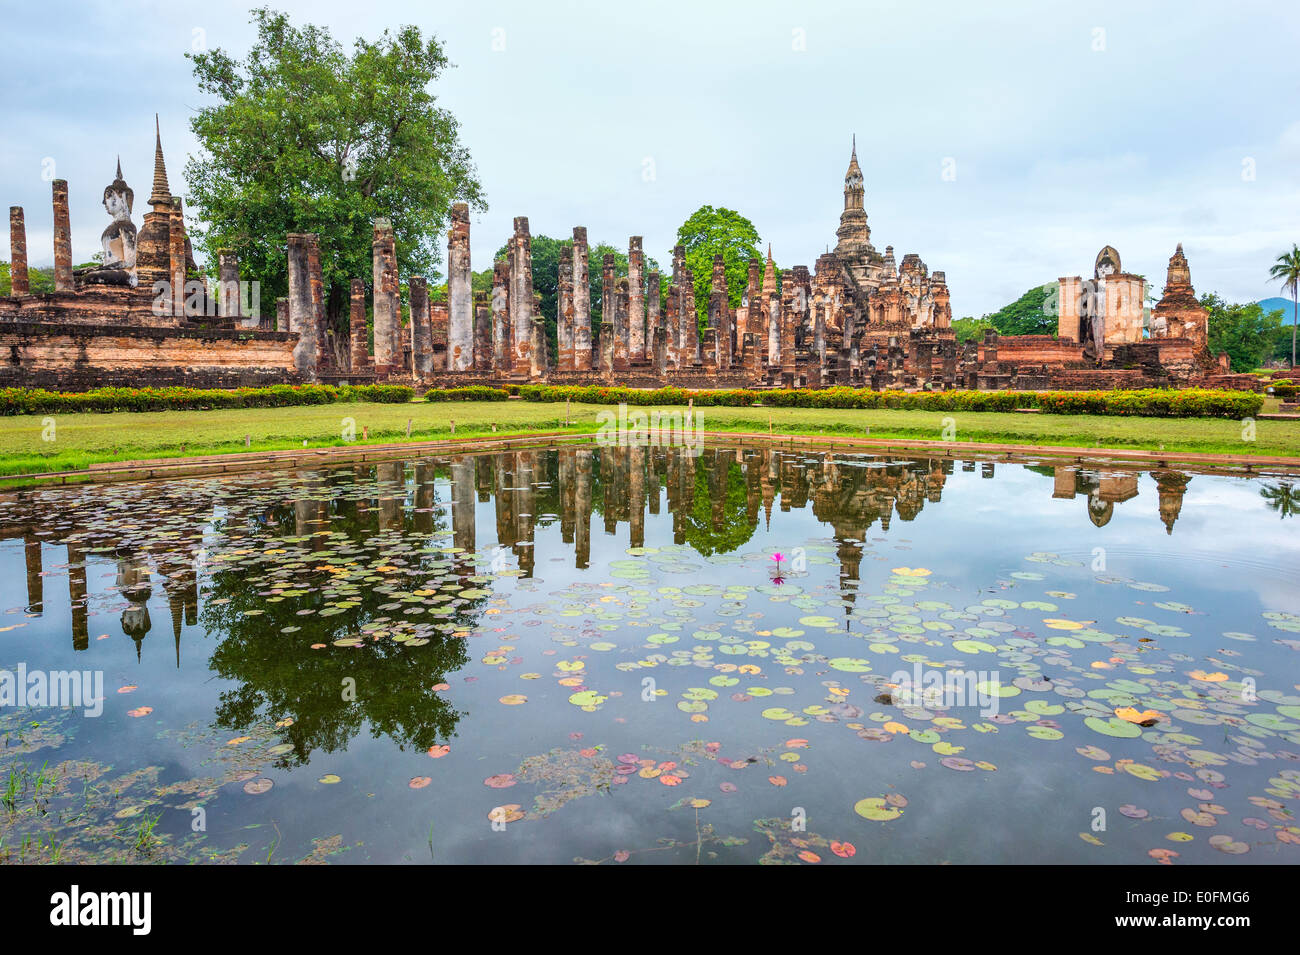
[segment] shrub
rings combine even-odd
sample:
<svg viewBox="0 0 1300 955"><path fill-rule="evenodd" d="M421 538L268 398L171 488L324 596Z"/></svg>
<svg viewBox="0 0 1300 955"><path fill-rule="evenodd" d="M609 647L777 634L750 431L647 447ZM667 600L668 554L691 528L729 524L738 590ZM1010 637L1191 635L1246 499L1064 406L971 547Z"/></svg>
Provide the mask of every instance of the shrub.
<svg viewBox="0 0 1300 955"><path fill-rule="evenodd" d="M89 412L196 410L314 405L338 402L369 401L385 403L404 403L413 399L413 389L406 386L381 384L354 386L304 385L276 385L257 388L199 389L181 386L130 388L108 387L73 393L56 392L43 389L0 388L0 415Z"/></svg>
<svg viewBox="0 0 1300 955"><path fill-rule="evenodd" d="M507 389L488 386L477 385L449 388L431 389L424 394L424 400L432 402L449 401L505 401L509 396Z"/></svg>

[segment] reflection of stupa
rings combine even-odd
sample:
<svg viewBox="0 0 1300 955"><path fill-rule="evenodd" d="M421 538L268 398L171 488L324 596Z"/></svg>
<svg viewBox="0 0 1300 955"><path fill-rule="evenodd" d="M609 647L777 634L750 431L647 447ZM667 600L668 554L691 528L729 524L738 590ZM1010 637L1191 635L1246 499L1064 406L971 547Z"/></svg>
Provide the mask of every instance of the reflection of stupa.
<svg viewBox="0 0 1300 955"><path fill-rule="evenodd" d="M1171 535L1175 523L1180 514L1184 494L1187 486L1190 482L1192 476L1174 471L1151 472L1157 484L1159 515L1167 530L1167 534Z"/></svg>

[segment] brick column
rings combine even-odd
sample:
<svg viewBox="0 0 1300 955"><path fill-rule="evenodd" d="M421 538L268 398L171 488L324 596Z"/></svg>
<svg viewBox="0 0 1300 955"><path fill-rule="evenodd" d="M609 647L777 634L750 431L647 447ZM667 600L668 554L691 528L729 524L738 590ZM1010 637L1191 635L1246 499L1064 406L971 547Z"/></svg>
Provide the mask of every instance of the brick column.
<svg viewBox="0 0 1300 955"><path fill-rule="evenodd" d="M430 380L434 369L432 324L426 278L419 276L411 276L408 280L408 292L411 316L410 327L412 358L412 370L416 378L422 381Z"/></svg>
<svg viewBox="0 0 1300 955"><path fill-rule="evenodd" d="M589 255L586 227L575 227L573 231L573 253L572 272L573 294L573 331L574 369L580 371L590 371L592 367Z"/></svg>
<svg viewBox="0 0 1300 955"><path fill-rule="evenodd" d="M533 288L531 262L531 242L528 217L514 217L514 232L509 246L508 261L510 270L509 305L513 352L513 367L516 374L529 375L531 371L531 360L530 353L532 344L531 325L534 293Z"/></svg>
<svg viewBox="0 0 1300 955"><path fill-rule="evenodd" d="M573 261L572 248L567 246L560 250L557 304L557 365L559 371L565 372L574 370L574 308Z"/></svg>
<svg viewBox="0 0 1300 955"><path fill-rule="evenodd" d="M11 296L28 295L30 291L28 270L24 213L22 207L14 206L10 208L10 232L11 254L10 272L11 276Z"/></svg>
<svg viewBox="0 0 1300 955"><path fill-rule="evenodd" d="M68 196L68 185L66 180L59 179L53 181L52 188L54 227L54 245L55 291L69 291L74 289L74 280L72 272L72 258Z"/></svg>
<svg viewBox="0 0 1300 955"><path fill-rule="evenodd" d="M349 319L351 371L355 373L368 370L371 365L368 343L365 284L362 279L353 278L350 283L350 310Z"/></svg>
<svg viewBox="0 0 1300 955"><path fill-rule="evenodd" d="M185 319L185 286L187 276L185 238L183 222L183 202L180 197L172 196L168 226L169 279L171 283L173 307L173 317L180 321Z"/></svg>
<svg viewBox="0 0 1300 955"><path fill-rule="evenodd" d="M700 363L701 359L694 288L694 278L692 269L684 268L680 307L682 327L682 335L681 358L682 364L687 366Z"/></svg>
<svg viewBox="0 0 1300 955"><path fill-rule="evenodd" d="M729 368L731 361L731 339L728 319L729 308L724 259L721 255L715 255L712 265L710 296L708 308L708 326L715 331L716 363L719 370Z"/></svg>
<svg viewBox="0 0 1300 955"><path fill-rule="evenodd" d="M676 368L680 366L680 289L675 280L669 287L666 298L665 361L667 367Z"/></svg>
<svg viewBox="0 0 1300 955"><path fill-rule="evenodd" d="M395 236L391 221L383 216L375 220L373 229L372 260L374 363L379 374L402 373L402 346L400 334L400 294L395 249Z"/></svg>
<svg viewBox="0 0 1300 955"><path fill-rule="evenodd" d="M310 233L308 237L307 250L308 276L312 310L316 332L318 370L331 370L336 366L336 362L328 330L328 323L324 298L323 277L320 259L319 234Z"/></svg>
<svg viewBox="0 0 1300 955"><path fill-rule="evenodd" d="M514 367L514 352L512 344L512 328L510 316L510 268L508 260L498 260L494 262L492 300L491 304L493 329L493 368L500 373L511 373Z"/></svg>
<svg viewBox="0 0 1300 955"><path fill-rule="evenodd" d="M475 296L474 307L474 349L473 366L475 370L488 371L493 368L493 326L491 306L488 293L479 293Z"/></svg>
<svg viewBox="0 0 1300 955"><path fill-rule="evenodd" d="M629 260L628 351L628 359L630 363L639 363L645 361L646 357L645 286L645 258L642 246L642 236L632 236L629 245Z"/></svg>
<svg viewBox="0 0 1300 955"><path fill-rule="evenodd" d="M312 298L309 259L310 234L292 233L287 236L288 248L288 315L289 331L298 334L298 341L293 350L295 366L298 372L305 377L315 378L318 356L317 327Z"/></svg>
<svg viewBox="0 0 1300 955"><path fill-rule="evenodd" d="M219 317L228 318L240 318L239 266L236 256L228 249L218 250L218 278L217 309Z"/></svg>
<svg viewBox="0 0 1300 955"><path fill-rule="evenodd" d="M448 371L467 371L473 366L473 307L471 277L469 210L467 203L455 203L451 210L452 226L449 234L448 255L448 337L447 347Z"/></svg>

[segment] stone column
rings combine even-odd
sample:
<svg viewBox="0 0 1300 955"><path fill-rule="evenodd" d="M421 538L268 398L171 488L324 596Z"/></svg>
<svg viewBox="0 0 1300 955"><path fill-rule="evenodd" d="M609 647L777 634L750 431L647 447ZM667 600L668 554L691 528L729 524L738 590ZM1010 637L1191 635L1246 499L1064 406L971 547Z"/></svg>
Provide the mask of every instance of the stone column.
<svg viewBox="0 0 1300 955"><path fill-rule="evenodd" d="M693 270L684 267L683 272L682 297L680 306L682 326L682 337L681 356L683 365L699 364L702 359L699 342L698 323L695 300Z"/></svg>
<svg viewBox="0 0 1300 955"><path fill-rule="evenodd" d="M493 367L493 327L492 314L488 293L480 293L475 297L474 348L473 368L480 371L490 371Z"/></svg>
<svg viewBox="0 0 1300 955"><path fill-rule="evenodd" d="M573 231L573 259L572 263L574 366L577 371L590 371L592 367L589 255L586 227L575 227Z"/></svg>
<svg viewBox="0 0 1300 955"><path fill-rule="evenodd" d="M557 304L557 367L560 372L575 371L573 254L572 249L566 246L560 250Z"/></svg>
<svg viewBox="0 0 1300 955"><path fill-rule="evenodd" d="M617 365L619 357L618 335L621 330L614 321L616 292L615 287L616 268L614 255L608 253L603 257L601 275L601 339L600 346L603 363L604 350L607 344L611 347L611 360ZM606 323L611 324L613 339L609 342L605 342L603 328Z"/></svg>
<svg viewBox="0 0 1300 955"><path fill-rule="evenodd" d="M541 293L534 293L533 317L530 324L530 361L529 378L535 381L546 379L550 369L549 346L541 304Z"/></svg>
<svg viewBox="0 0 1300 955"><path fill-rule="evenodd" d="M24 212L21 206L12 206L9 211L10 223L11 261L10 265L11 283L11 295L16 296L30 294Z"/></svg>
<svg viewBox="0 0 1300 955"><path fill-rule="evenodd" d="M512 335L514 370L516 374L529 375L531 370L530 352L532 343L531 325L534 296L531 263L531 242L528 217L515 217L513 234L508 253L510 272L510 299L509 304Z"/></svg>
<svg viewBox="0 0 1300 955"><path fill-rule="evenodd" d="M770 368L775 368L780 366L782 359L781 351L782 333L782 304L780 295L775 292L769 292L766 305L767 320L767 363Z"/></svg>
<svg viewBox="0 0 1300 955"><path fill-rule="evenodd" d="M288 317L289 331L298 334L298 341L293 350L295 366L299 374L311 378L315 376L318 356L317 328L312 300L309 261L309 234L293 233L287 236L288 246Z"/></svg>
<svg viewBox="0 0 1300 955"><path fill-rule="evenodd" d="M74 280L72 272L72 256L70 230L70 220L67 181L62 179L53 180L52 188L54 227L54 275L56 291L70 291L74 289Z"/></svg>
<svg viewBox="0 0 1300 955"><path fill-rule="evenodd" d="M317 370L331 370L337 365L333 351L333 343L329 331L324 298L323 278L320 257L319 235L313 233L309 235L307 248L309 280L313 314L316 328L317 354Z"/></svg>
<svg viewBox="0 0 1300 955"><path fill-rule="evenodd" d="M665 351L665 361L667 367L676 368L680 366L680 288L675 280L669 287L666 298Z"/></svg>
<svg viewBox="0 0 1300 955"><path fill-rule="evenodd" d="M628 351L628 363L640 363L646 360L645 285L645 258L642 246L642 236L632 236L629 245L629 260Z"/></svg>
<svg viewBox="0 0 1300 955"><path fill-rule="evenodd" d="M239 266L236 256L228 249L218 250L218 277L217 310L219 316L225 318L240 318Z"/></svg>
<svg viewBox="0 0 1300 955"><path fill-rule="evenodd" d="M368 343L365 288L363 280L354 277L350 284L350 306L349 325L351 348L351 372L365 372L371 364Z"/></svg>
<svg viewBox="0 0 1300 955"><path fill-rule="evenodd" d="M646 300L647 308L646 325L647 351L655 376L662 376L665 370L666 346L666 335L661 335L662 328L661 295L661 275L656 269L650 273L647 282Z"/></svg>
<svg viewBox="0 0 1300 955"><path fill-rule="evenodd" d="M604 301L602 305L602 320L599 331L599 374L608 381L613 381L615 353L615 340L614 324L605 317L612 309L612 302Z"/></svg>
<svg viewBox="0 0 1300 955"><path fill-rule="evenodd" d="M716 363L719 371L729 369L731 362L731 335L729 325L729 307L724 258L715 254L712 265L710 296L708 307L708 328L715 330L716 348Z"/></svg>
<svg viewBox="0 0 1300 955"><path fill-rule="evenodd" d="M378 374L401 372L402 360L400 334L400 297L395 249L395 234L390 220L381 216L374 221L372 249L373 325L374 349L374 361Z"/></svg>
<svg viewBox="0 0 1300 955"><path fill-rule="evenodd" d="M629 317L630 295L630 283L627 277L617 279L615 283L614 322L616 331L615 338L615 366L621 370L627 370L629 363L628 355L625 350L621 356L622 364L619 367L620 353L620 345L625 345L628 337L627 331L631 323Z"/></svg>
<svg viewBox="0 0 1300 955"><path fill-rule="evenodd" d="M277 298L275 304L275 309L274 330L278 332L288 332L290 328L288 298Z"/></svg>
<svg viewBox="0 0 1300 955"><path fill-rule="evenodd" d="M172 287L173 317L180 321L185 317L186 252L183 219L183 200L179 197L173 195L170 209L168 240L169 262L169 275Z"/></svg>
<svg viewBox="0 0 1300 955"><path fill-rule="evenodd" d="M449 371L468 371L473 365L473 310L471 276L469 211L467 203L456 203L451 208L452 226L449 236L448 255L448 336L447 350Z"/></svg>
<svg viewBox="0 0 1300 955"><path fill-rule="evenodd" d="M510 294L510 268L508 259L494 261L492 298L493 344L493 366L496 371L506 373L513 371L514 363L514 353L512 343L512 329L509 304Z"/></svg>
<svg viewBox="0 0 1300 955"><path fill-rule="evenodd" d="M408 293L411 316L410 327L413 375L420 381L428 381L433 375L433 343L432 324L426 278L419 276L411 276L408 280Z"/></svg>
<svg viewBox="0 0 1300 955"><path fill-rule="evenodd" d="M795 279L793 271L783 271L782 276L782 319L780 333L780 361L784 367L793 368L795 363L795 333L798 320L797 300L799 295L799 287Z"/></svg>

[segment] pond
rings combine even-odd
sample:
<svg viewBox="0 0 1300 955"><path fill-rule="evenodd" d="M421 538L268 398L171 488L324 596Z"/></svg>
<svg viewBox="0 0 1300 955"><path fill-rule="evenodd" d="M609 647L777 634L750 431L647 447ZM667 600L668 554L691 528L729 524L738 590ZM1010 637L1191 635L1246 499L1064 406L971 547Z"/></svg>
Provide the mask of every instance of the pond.
<svg viewBox="0 0 1300 955"><path fill-rule="evenodd" d="M933 458L889 458L798 449L565 446L342 467L8 492L0 497L0 853L6 862L663 863L1294 863L1300 860L1300 596L1300 544L1290 519L1295 493L1284 479Z"/></svg>

